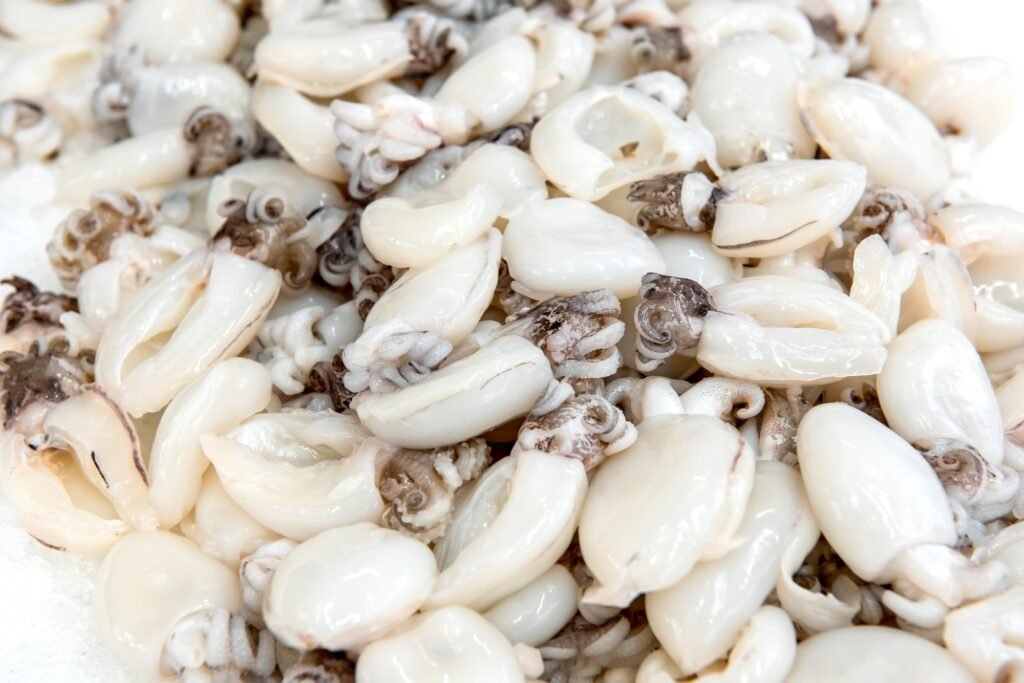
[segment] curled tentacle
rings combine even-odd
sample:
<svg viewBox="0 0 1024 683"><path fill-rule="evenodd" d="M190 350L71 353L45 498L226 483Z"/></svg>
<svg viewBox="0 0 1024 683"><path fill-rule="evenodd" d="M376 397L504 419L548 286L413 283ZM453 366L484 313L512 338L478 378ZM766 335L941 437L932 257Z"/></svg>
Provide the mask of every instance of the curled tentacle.
<svg viewBox="0 0 1024 683"><path fill-rule="evenodd" d="M569 397L557 407L542 414L531 414L524 422L519 432L515 450L537 450L553 453L580 460L587 470L594 469L608 456L626 449L637 440L637 429L626 419L621 410L601 396L590 394Z"/></svg>
<svg viewBox="0 0 1024 683"><path fill-rule="evenodd" d="M335 118L334 131L339 143L336 152L338 163L349 173L348 192L354 199L364 200L370 198L382 188L394 181L403 170L447 141L449 136L462 137L466 120L458 105L444 105L404 93L397 93L384 97L371 105L341 100L333 101L330 108Z"/></svg>
<svg viewBox="0 0 1024 683"><path fill-rule="evenodd" d="M578 26L582 30L593 33L599 33L606 30L615 23L616 15L616 3L612 0L556 0L552 3L557 11Z"/></svg>
<svg viewBox="0 0 1024 683"><path fill-rule="evenodd" d="M877 390L871 383L864 382L859 390L851 388L844 389L841 397L843 401L862 411L883 424L888 424L882 410Z"/></svg>
<svg viewBox="0 0 1024 683"><path fill-rule="evenodd" d="M506 334L516 334L529 340L546 353L554 368L556 376L570 378L601 378L609 376L619 369L620 356L616 345L624 334L625 326L618 318L621 309L619 301L610 290L602 289L565 297L556 297L540 303L529 309L512 315L502 330Z"/></svg>
<svg viewBox="0 0 1024 683"><path fill-rule="evenodd" d="M944 242L940 233L928 223L926 209L919 199L909 192L896 188L874 186L867 190L850 216L844 223L843 228L854 233L851 242L854 246L865 238L875 234L881 235L893 250L899 252L921 241L930 244L940 244Z"/></svg>
<svg viewBox="0 0 1024 683"><path fill-rule="evenodd" d="M852 615L853 621L866 624L878 624L883 618L881 599L884 589L876 584L865 583L850 570L828 542L824 538L820 538L793 576L793 582L812 594L833 596L841 604L854 606L859 605L858 611Z"/></svg>
<svg viewBox="0 0 1024 683"><path fill-rule="evenodd" d="M325 311L319 307L309 307L264 323L257 335L260 349L256 358L270 373L276 388L285 395L296 395L301 393L308 382L311 368L318 363L330 361L337 349L330 347L317 331L316 324L324 317Z"/></svg>
<svg viewBox="0 0 1024 683"><path fill-rule="evenodd" d="M356 393L345 387L344 378L347 372L341 351L333 356L330 360L318 362L310 369L306 386L307 391L328 396L335 411L340 412L347 410Z"/></svg>
<svg viewBox="0 0 1024 683"><path fill-rule="evenodd" d="M645 25L635 29L632 50L634 58L644 71L655 71L659 70L676 71L681 63L687 62L691 57L691 51L686 45L682 31L679 27Z"/></svg>
<svg viewBox="0 0 1024 683"><path fill-rule="evenodd" d="M337 231L317 249L318 261L318 272L321 279L332 287L339 288L350 286L359 314L364 320L380 296L393 282L398 274L396 270L377 261L363 242L359 222L362 210L358 209L350 213Z"/></svg>
<svg viewBox="0 0 1024 683"><path fill-rule="evenodd" d="M262 545L241 560L239 567L239 576L242 593L242 614L251 623L260 628L264 627L262 616L263 601L273 575L281 561L298 545L289 539L280 539Z"/></svg>
<svg viewBox="0 0 1024 683"><path fill-rule="evenodd" d="M977 450L968 444L950 439L938 439L928 444L915 444L936 473L951 500L962 506L968 515L980 522L988 522L1008 514L1013 508L1020 490L1020 475L1010 467L990 465Z"/></svg>
<svg viewBox="0 0 1024 683"><path fill-rule="evenodd" d="M282 273L285 286L292 290L300 290L308 285L316 271L317 263L316 251L300 233L306 225L304 219L285 216L285 204L283 199L259 190L252 190L245 200L236 199L226 201L218 210L227 219L212 240L213 249L221 251L227 251L261 263Z"/></svg>
<svg viewBox="0 0 1024 683"><path fill-rule="evenodd" d="M420 382L440 365L452 350L452 344L434 332L417 332L400 320L392 319L367 328L361 336L345 348L342 355L347 371L344 377L344 384L350 391L359 392L367 389L377 393L388 392Z"/></svg>
<svg viewBox="0 0 1024 683"><path fill-rule="evenodd" d="M41 328L44 335L52 330L60 331L60 316L66 312L76 312L78 308L76 298L65 295L42 291L30 280L16 276L0 280L0 285L10 285L15 289L6 298L0 311L0 333L5 334L15 333L22 329L30 329L38 334Z"/></svg>
<svg viewBox="0 0 1024 683"><path fill-rule="evenodd" d="M146 63L142 48L136 45L129 48L119 48L104 60L99 73L99 84L92 93L91 104L92 113L97 122L107 123L125 120L134 95L136 74Z"/></svg>
<svg viewBox="0 0 1024 683"><path fill-rule="evenodd" d="M183 137L194 146L193 158L189 173L194 177L208 177L216 175L237 162L255 146L255 133L246 125L234 122L210 106L201 106L191 113L183 128Z"/></svg>
<svg viewBox="0 0 1024 683"><path fill-rule="evenodd" d="M427 450L392 448L382 451L377 460L377 478L378 490L387 507L382 516L382 524L387 527L405 533L428 544L442 537L452 519L454 494L463 485L477 478L490 462L490 448L483 439L476 438L451 446Z"/></svg>
<svg viewBox="0 0 1024 683"><path fill-rule="evenodd" d="M777 389L764 389L765 408L763 412L759 437L759 450L761 459L778 461L792 465L796 464L796 437L798 424L803 415L811 407L804 398L801 390L797 388L791 390L784 394Z"/></svg>
<svg viewBox="0 0 1024 683"><path fill-rule="evenodd" d="M636 76L626 81L625 86L641 93L661 103L681 116L685 116L689 106L689 88L684 80L677 75L668 71L650 71Z"/></svg>
<svg viewBox="0 0 1024 683"><path fill-rule="evenodd" d="M612 618L600 625L594 625L579 615L550 640L539 648L545 665L543 679L553 681L595 680L606 670L625 667L634 669L658 644L648 624L643 609L635 608L626 609L618 618Z"/></svg>
<svg viewBox="0 0 1024 683"><path fill-rule="evenodd" d="M634 182L627 196L628 201L647 203L637 214L637 224L649 233L664 228L683 231L700 232L710 230L714 225L718 202L725 196L725 192L711 183L702 172L682 172Z"/></svg>
<svg viewBox="0 0 1024 683"><path fill-rule="evenodd" d="M69 352L67 341L62 338L56 338L47 343L37 342L24 354L13 351L0 352L0 405L3 411L3 428L9 431L15 428L26 436L32 436L38 432L47 409L60 403L77 393L92 380L93 355L91 351L73 355Z"/></svg>
<svg viewBox="0 0 1024 683"><path fill-rule="evenodd" d="M94 193L90 199L90 210L75 209L57 227L53 238L47 245L47 251L51 265L65 287L71 290L75 289L82 274L88 269L109 258L111 245L116 238L126 233L130 233L144 237L151 235L155 229L153 208L136 190L121 190L106 190Z"/></svg>
<svg viewBox="0 0 1024 683"><path fill-rule="evenodd" d="M304 652L298 660L282 672L282 683L355 683L355 666L341 653L337 653L324 650L312 650Z"/></svg>
<svg viewBox="0 0 1024 683"><path fill-rule="evenodd" d="M481 139L486 143L490 143L514 147L528 153L533 129L536 122L521 122L519 123L513 123L484 135Z"/></svg>
<svg viewBox="0 0 1024 683"><path fill-rule="evenodd" d="M501 260L499 267L498 281L495 294L499 304L508 316L514 316L536 305L537 302L515 288L516 283L509 271L507 261Z"/></svg>
<svg viewBox="0 0 1024 683"><path fill-rule="evenodd" d="M230 614L225 608L201 610L184 617L174 628L168 636L162 656L162 664L169 670L185 679L197 673L229 672L236 677L246 674L269 677L276 669L275 640L269 631L258 629L247 623L243 617Z"/></svg>
<svg viewBox="0 0 1024 683"><path fill-rule="evenodd" d="M709 294L702 286L691 280L652 273L643 276L640 294L642 301L635 311L634 319L637 335L635 342L636 368L642 372L651 372L671 356L695 347L701 337L705 317L713 310Z"/></svg>
<svg viewBox="0 0 1024 683"><path fill-rule="evenodd" d="M0 102L0 168L25 161L50 159L57 154L63 141L63 132L56 122L41 105L28 99L14 98Z"/></svg>
<svg viewBox="0 0 1024 683"><path fill-rule="evenodd" d="M412 57L406 69L406 75L412 77L428 76L443 68L453 56L465 54L468 50L468 42L458 29L457 24L450 19L422 10L414 9L400 14L405 21L407 39Z"/></svg>
<svg viewBox="0 0 1024 683"><path fill-rule="evenodd" d="M741 380L719 377L709 377L702 380L682 394L681 399L687 413L708 415L727 421L749 419L759 414L765 405L764 391L757 385Z"/></svg>

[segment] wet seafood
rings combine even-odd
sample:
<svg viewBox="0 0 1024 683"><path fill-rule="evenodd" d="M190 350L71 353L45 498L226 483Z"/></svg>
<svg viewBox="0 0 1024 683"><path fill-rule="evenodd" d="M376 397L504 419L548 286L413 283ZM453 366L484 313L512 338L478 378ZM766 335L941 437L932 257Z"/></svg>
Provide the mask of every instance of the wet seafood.
<svg viewBox="0 0 1024 683"><path fill-rule="evenodd" d="M56 279L3 276L0 290L0 491L40 553L96 555L96 629L112 652L144 681L323 683L795 683L1024 681L1024 213L979 201L970 177L976 157L1011 121L1015 80L1001 60L944 55L920 3L904 0L465 0L0 0L0 167L56 206L14 207L15 219L56 216L44 258Z"/></svg>

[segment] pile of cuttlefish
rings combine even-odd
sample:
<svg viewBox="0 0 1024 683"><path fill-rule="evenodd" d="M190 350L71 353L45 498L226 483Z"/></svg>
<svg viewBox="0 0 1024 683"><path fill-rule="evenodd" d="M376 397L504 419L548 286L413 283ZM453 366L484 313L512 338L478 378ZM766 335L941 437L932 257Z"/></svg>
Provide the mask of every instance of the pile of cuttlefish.
<svg viewBox="0 0 1024 683"><path fill-rule="evenodd" d="M0 481L26 532L51 551L103 556L96 579L96 624L110 649L145 680L347 683L839 683L1024 682L1024 213L972 200L971 164L1010 119L1014 81L998 59L944 57L915 2L856 0L372 0L0 0L0 166L43 165L68 212L46 249L63 294L11 275L0 315Z"/></svg>

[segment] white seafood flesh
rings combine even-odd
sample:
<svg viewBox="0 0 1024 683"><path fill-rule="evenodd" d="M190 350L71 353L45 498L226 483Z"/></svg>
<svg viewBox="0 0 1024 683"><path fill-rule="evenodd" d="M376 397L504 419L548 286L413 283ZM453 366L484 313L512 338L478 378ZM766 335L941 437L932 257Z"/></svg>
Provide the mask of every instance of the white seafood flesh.
<svg viewBox="0 0 1024 683"><path fill-rule="evenodd" d="M192 513L180 522L180 528L183 534L197 545L203 553L219 560L232 569L236 569L243 558L261 545L276 539L277 535L259 523L228 496L215 471L209 469L204 476L201 488Z"/></svg>
<svg viewBox="0 0 1024 683"><path fill-rule="evenodd" d="M716 306L722 313L713 312L707 318L698 348L697 359L706 367L720 373L768 385L820 383L831 378L874 375L882 369L886 355L885 346L891 333L875 315L845 295L828 286L783 276L764 275L720 286L713 293Z"/></svg>
<svg viewBox="0 0 1024 683"><path fill-rule="evenodd" d="M343 182L348 178L345 170L339 165L334 153L336 140L333 129L334 118L328 108L305 97L300 93L285 86L262 81L253 90L253 113L257 121L275 137L296 164L309 173L334 182Z"/></svg>
<svg viewBox="0 0 1024 683"><path fill-rule="evenodd" d="M128 303L109 324L97 350L97 380L132 415L137 416L163 408L185 386L218 360L230 357L242 350L255 335L274 301L281 283L280 273L255 262L228 253L210 254L199 250L180 260L153 280ZM154 344L155 339L171 333L162 345Z"/></svg>
<svg viewBox="0 0 1024 683"><path fill-rule="evenodd" d="M936 474L922 457L891 430L849 405L828 404L812 408L802 420L796 437L801 473L816 517L824 535L850 568L865 581L891 582L896 578L907 596L888 591L882 602L906 618L932 622L945 616L943 606L953 607L972 597L982 597L1006 586L1007 568L995 561L978 567L951 549L958 539L949 503Z"/></svg>
<svg viewBox="0 0 1024 683"><path fill-rule="evenodd" d="M140 531L151 531L157 528L157 515L150 501L147 478L138 437L126 413L99 388L87 387L83 392L66 400L49 412L43 422L45 447L71 450L89 479L112 503L120 516Z"/></svg>
<svg viewBox="0 0 1024 683"><path fill-rule="evenodd" d="M288 538L302 541L330 528L358 522L379 520L384 507L375 482L375 455L378 449L371 444L362 444L363 432L346 417L328 414L322 417L316 414L300 415L291 421L288 414L267 417L263 427L246 429L244 425L225 436L205 435L200 439L204 452L214 466L225 489L238 505L264 526Z"/></svg>
<svg viewBox="0 0 1024 683"><path fill-rule="evenodd" d="M599 87L593 86L573 95L540 119L532 134L531 152L538 165L550 181L570 197L588 201L600 200L614 190L636 181L668 173L693 169L700 160L714 158L715 149L712 135L695 122L683 120L662 104L634 90L623 87Z"/></svg>
<svg viewBox="0 0 1024 683"><path fill-rule="evenodd" d="M503 599L482 615L495 625L512 643L523 643L536 647L546 642L558 633L576 615L578 586L568 569L557 563L530 583Z"/></svg>
<svg viewBox="0 0 1024 683"><path fill-rule="evenodd" d="M234 48L239 35L239 18L234 8L219 0L141 0L127 4L119 15L113 36L113 45L126 49L139 45L147 57L157 63L175 63L205 61L216 62L224 60Z"/></svg>
<svg viewBox="0 0 1024 683"><path fill-rule="evenodd" d="M503 243L503 254L513 278L534 290L566 295L607 287L621 298L627 298L639 292L641 277L648 272L663 272L664 260L652 242L642 231L619 218L583 201L569 198L556 198L530 205L513 217L506 228Z"/></svg>
<svg viewBox="0 0 1024 683"><path fill-rule="evenodd" d="M391 393L362 392L353 402L353 406L363 424L378 437L407 448L434 448L474 437L528 412L553 377L548 359L538 348L521 337L504 336L494 340L472 355L444 366L419 383Z"/></svg>
<svg viewBox="0 0 1024 683"><path fill-rule="evenodd" d="M728 195L718 202L712 236L714 246L730 257L766 257L786 254L832 234L854 209L865 188L866 174L863 168L851 162L827 160L796 160L769 162L747 166L722 178L719 185Z"/></svg>
<svg viewBox="0 0 1024 683"><path fill-rule="evenodd" d="M271 399L271 378L263 368L251 360L236 358L217 363L210 371L187 386L172 400L163 413L152 444L149 465L151 483L150 496L160 518L162 528L173 528L190 511L199 496L203 474L209 464L200 444L200 437L209 434L223 434L247 418L267 407Z"/></svg>
<svg viewBox="0 0 1024 683"><path fill-rule="evenodd" d="M923 638L896 629L872 626L854 626L819 634L805 641L798 647L794 666L785 683L850 683L869 680L878 683L902 683L909 680L932 681L936 683L969 683L975 679L956 659L941 647Z"/></svg>
<svg viewBox="0 0 1024 683"><path fill-rule="evenodd" d="M714 136L718 162L724 167L736 167L763 159L809 158L813 155L815 144L801 123L797 98L797 88L801 75L801 62L781 39L765 33L745 33L728 39L711 52L703 62L693 83L692 107Z"/></svg>
<svg viewBox="0 0 1024 683"><path fill-rule="evenodd" d="M356 669L356 683L388 683L405 678L421 683L477 683L483 679L491 683L525 683L516 653L500 631L478 614L464 607L450 606L413 618L402 632L373 642L361 652Z"/></svg>
<svg viewBox="0 0 1024 683"><path fill-rule="evenodd" d="M688 574L701 559L713 559L729 552L733 535L741 521L754 478L754 456L735 428L717 419L703 416L665 415L645 418L638 428L639 434L636 444L610 458L597 470L580 519L580 542L584 558L599 583L585 593L584 602L622 607L640 593L668 588Z"/></svg>
<svg viewBox="0 0 1024 683"><path fill-rule="evenodd" d="M490 304L497 282L501 248L501 234L493 228L489 233L472 243L454 250L437 262L423 269L410 269L387 289L371 310L365 321L368 327L393 317L399 319L415 330L434 332L453 343L461 342L476 325Z"/></svg>
<svg viewBox="0 0 1024 683"><path fill-rule="evenodd" d="M201 553L191 541L165 531L129 534L111 549L98 570L96 584L96 619L100 634L106 644L134 671L148 680L173 680L171 672L161 668L161 659L166 641L179 620L198 611L211 608L223 608L236 613L242 604L237 575L220 562Z"/></svg>
<svg viewBox="0 0 1024 683"><path fill-rule="evenodd" d="M321 207L344 207L344 200L338 188L332 183L305 171L294 163L278 159L256 159L236 164L211 180L206 207L206 225L211 236L218 231L226 218L219 213L219 208L229 199L244 199L256 187L276 196L282 197L286 203L286 210L302 217L307 217Z"/></svg>
<svg viewBox="0 0 1024 683"><path fill-rule="evenodd" d="M950 324L940 320L925 320L915 324L896 337L888 348L888 357L877 381L879 398L890 427L911 443L927 448L937 439L954 439L974 447L992 465L999 465L1003 459L1003 424L995 393L977 353L964 335Z"/></svg>
<svg viewBox="0 0 1024 683"><path fill-rule="evenodd" d="M953 611L947 616L943 636L947 649L970 670L976 680L994 683L1008 676L1012 679L1024 659L1024 651L1019 642L1024 633L1024 587L1018 586L1007 591Z"/></svg>
<svg viewBox="0 0 1024 683"><path fill-rule="evenodd" d="M425 604L429 609L458 603L478 610L486 609L528 584L550 568L567 547L574 533L587 490L587 478L582 464L578 460L536 451L526 451L513 456L513 463L504 461L492 467L457 507L449 535L453 539L437 547L440 572L435 590Z"/></svg>
<svg viewBox="0 0 1024 683"><path fill-rule="evenodd" d="M431 592L437 572L433 555L425 544L367 522L327 530L301 544L285 556L275 571L264 603L264 618L268 627L282 642L299 649L324 648L334 650L351 649L378 638L414 614ZM322 599L325 594L331 595L330 603L324 606Z"/></svg>
<svg viewBox="0 0 1024 683"><path fill-rule="evenodd" d="M933 123L905 99L881 86L857 79L848 78L815 85L804 95L803 110L815 139L832 158L857 162L867 168L869 180L874 183L905 188L924 200L943 190L950 181L951 173L949 153Z"/></svg>
<svg viewBox="0 0 1024 683"><path fill-rule="evenodd" d="M757 471L743 521L735 532L740 545L718 559L701 562L679 582L669 588L648 594L645 602L648 618L661 645L685 673L695 673L727 653L776 583L782 558L786 554L805 555L818 538L818 531L798 473L787 465L776 462L762 461L757 463Z"/></svg>

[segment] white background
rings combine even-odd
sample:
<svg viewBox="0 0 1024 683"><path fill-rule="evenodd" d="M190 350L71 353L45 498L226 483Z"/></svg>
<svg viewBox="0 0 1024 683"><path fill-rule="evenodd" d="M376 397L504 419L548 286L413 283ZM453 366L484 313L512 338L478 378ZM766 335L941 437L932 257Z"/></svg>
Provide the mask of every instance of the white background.
<svg viewBox="0 0 1024 683"><path fill-rule="evenodd" d="M0 680L23 683L126 683L133 680L100 645L93 630L91 612L93 563L82 558L66 557L41 549L16 526L10 508L0 499ZM16 273L30 277L46 289L57 285L45 262L43 247L64 212L46 206L52 189L45 174L37 170L24 170L16 177L0 178L0 274ZM1019 31L1024 17L1024 4L1014 0L925 0L934 16L935 32L950 56L996 55L1014 64L1018 76L1019 92L1024 92L1024 42ZM1020 106L1013 127L983 154L976 173L977 197L1024 210L1024 186L1021 165L1024 161L1024 117Z"/></svg>

